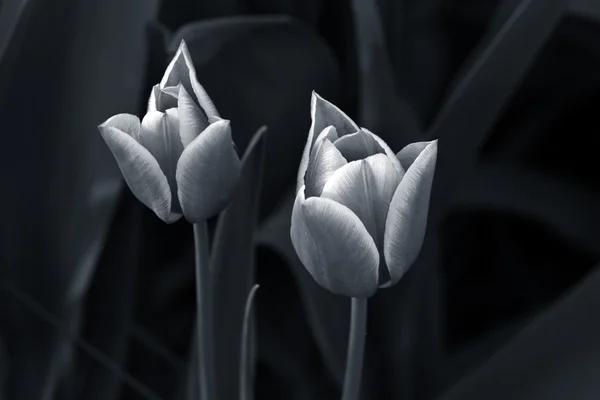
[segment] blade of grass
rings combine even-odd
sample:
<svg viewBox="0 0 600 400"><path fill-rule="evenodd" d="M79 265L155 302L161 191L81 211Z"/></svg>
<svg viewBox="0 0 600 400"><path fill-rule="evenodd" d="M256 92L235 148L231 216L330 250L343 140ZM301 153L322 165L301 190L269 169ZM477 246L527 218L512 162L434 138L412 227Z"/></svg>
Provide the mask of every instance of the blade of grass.
<svg viewBox="0 0 600 400"><path fill-rule="evenodd" d="M354 23L357 56L359 65L359 122L385 139L395 148L410 142L417 141L421 132L420 124L413 109L406 100L397 93L394 73L389 57L378 6L375 0L351 0ZM400 138L404 139L406 143L393 143ZM395 133L402 132L401 136Z"/></svg>
<svg viewBox="0 0 600 400"><path fill-rule="evenodd" d="M23 304L38 317L58 331L77 347L101 365L116 377L130 385L142 398L149 400L161 400L160 396L153 393L152 390L122 369L117 363L89 342L73 334L69 326L46 309L42 305L29 295L8 282L4 280L0 282L2 289L10 293L13 297Z"/></svg>
<svg viewBox="0 0 600 400"><path fill-rule="evenodd" d="M254 368L252 365L253 344L251 338L251 327L252 309L254 298L259 287L256 283L252 288L248 296L245 307L241 340L241 349L239 373L240 375L240 385L239 400L252 400L254 392L253 390Z"/></svg>
<svg viewBox="0 0 600 400"><path fill-rule="evenodd" d="M453 89L427 133L427 137L439 139L440 148L432 194L428 230L420 257L405 278L406 282L392 289L381 300L395 305L402 301L409 301L408 312L399 316L384 334L389 336L391 346L386 364L394 366L394 360L410 360L414 365L415 377L406 376L396 381L391 396L396 397L405 390L405 386L415 385L414 396L429 398L438 391L440 382L439 369L442 364L444 335L442 303L442 279L438 261L440 248L439 225L452 187L474 162L481 146L506 105L513 95L541 49L550 36L568 4L568 0L522 0L512 11L509 18L495 30L486 35L476 50L474 61L466 63L465 71L457 75L460 79ZM403 329L408 329L406 340L397 340Z"/></svg>

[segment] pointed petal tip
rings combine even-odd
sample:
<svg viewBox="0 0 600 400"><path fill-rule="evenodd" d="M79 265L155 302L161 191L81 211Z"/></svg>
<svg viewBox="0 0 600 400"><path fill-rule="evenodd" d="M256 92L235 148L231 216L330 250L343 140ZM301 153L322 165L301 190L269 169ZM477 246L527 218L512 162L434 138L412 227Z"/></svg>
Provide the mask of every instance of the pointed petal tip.
<svg viewBox="0 0 600 400"><path fill-rule="evenodd" d="M264 152L264 148L267 131L267 126L263 125L258 129L252 137L242 156L240 160L240 165L244 165L250 157L256 150L262 146ZM234 141L233 146L236 154L238 154L238 150Z"/></svg>
<svg viewBox="0 0 600 400"><path fill-rule="evenodd" d="M187 49L187 45L184 39L181 39L178 49L184 50L182 49Z"/></svg>

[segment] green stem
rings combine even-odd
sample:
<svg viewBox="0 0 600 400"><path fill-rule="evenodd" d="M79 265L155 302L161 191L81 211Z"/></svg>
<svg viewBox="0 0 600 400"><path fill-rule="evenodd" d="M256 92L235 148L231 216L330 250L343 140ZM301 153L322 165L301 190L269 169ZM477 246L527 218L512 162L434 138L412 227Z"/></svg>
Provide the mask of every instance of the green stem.
<svg viewBox="0 0 600 400"><path fill-rule="evenodd" d="M214 365L214 361L212 351L212 327L211 277L209 265L209 252L207 224L204 222L194 224L195 258L196 291L197 303L197 330L198 360L198 379L200 400L215 400L215 389L213 377Z"/></svg>
<svg viewBox="0 0 600 400"><path fill-rule="evenodd" d="M342 400L358 400L360 397L360 387L363 364L367 317L367 298L352 298L351 309L351 321L350 325L348 349L342 396Z"/></svg>

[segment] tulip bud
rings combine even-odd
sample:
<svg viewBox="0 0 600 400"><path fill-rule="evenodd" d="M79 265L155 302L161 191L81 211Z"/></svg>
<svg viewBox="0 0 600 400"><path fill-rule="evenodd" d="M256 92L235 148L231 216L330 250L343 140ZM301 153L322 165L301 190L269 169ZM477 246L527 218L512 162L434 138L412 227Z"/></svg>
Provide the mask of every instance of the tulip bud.
<svg viewBox="0 0 600 400"><path fill-rule="evenodd" d="M407 146L396 155L381 138L364 128L360 128L342 111L313 92L311 107L312 123L298 173L298 190L292 214L291 239L298 256L309 272L320 285L334 293L354 297L370 297L380 288L396 284L418 257L424 237L437 153L437 141L413 143Z"/></svg>
<svg viewBox="0 0 600 400"><path fill-rule="evenodd" d="M148 111L141 122L137 117L127 114L120 114L110 118L98 128L114 156L127 184L138 199L156 213L166 223L176 222L183 215L189 222L200 222L219 212L226 206L239 179L241 166L232 139L230 122L220 118L214 105L196 78L196 72L184 41L169 65L161 82L152 88L148 104Z"/></svg>

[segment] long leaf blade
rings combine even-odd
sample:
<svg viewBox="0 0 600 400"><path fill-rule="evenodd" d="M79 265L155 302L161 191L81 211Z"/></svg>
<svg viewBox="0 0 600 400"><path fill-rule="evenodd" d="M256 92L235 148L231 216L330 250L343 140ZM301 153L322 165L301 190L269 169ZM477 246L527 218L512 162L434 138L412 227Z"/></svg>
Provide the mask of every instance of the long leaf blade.
<svg viewBox="0 0 600 400"><path fill-rule="evenodd" d="M253 237L257 221L261 183L266 141L266 127L262 127L256 132L242 158L242 173L238 189L231 203L219 217L211 250L211 270L213 281L213 308L215 335L215 377L217 384L217 392L220 399L236 399L239 393L238 383L231 379L231 373L240 363L241 343L239 339L242 333L242 328L246 297L254 282L254 250ZM187 399L198 399L196 375L197 366L193 351L187 385ZM196 347L194 342L192 348Z"/></svg>
<svg viewBox="0 0 600 400"><path fill-rule="evenodd" d="M450 94L427 134L428 138L440 139L440 148L432 194L427 236L419 258L401 283L373 301L383 307L401 304L404 310L391 324L379 323L388 328L382 333L390 347L382 362L392 371L398 361L404 364L397 369L405 372L389 387L391 397L402 396L407 399L424 396L429 397L439 390L441 361L443 357L443 339L442 284L439 263L440 240L438 226L455 182L473 163L481 146L506 105L513 95L541 49L550 36L568 4L568 0L524 0L517 4L504 23L498 25L498 31L490 31L478 48L476 55L457 76L461 78Z"/></svg>
<svg viewBox="0 0 600 400"><path fill-rule="evenodd" d="M397 93L394 72L387 51L387 47L378 6L376 0L352 0L352 9L359 66L359 122L385 139L393 146L399 146L409 142L417 141L420 133L420 125L415 113L407 101ZM394 140L402 139L406 143L394 143Z"/></svg>
<svg viewBox="0 0 600 400"><path fill-rule="evenodd" d="M245 307L241 340L240 373L240 387L239 400L252 400L253 396L253 386L252 382L254 369L252 365L252 349L253 343L251 339L251 328L252 308L255 296L260 285L255 284L252 288L248 296Z"/></svg>
<svg viewBox="0 0 600 400"><path fill-rule="evenodd" d="M503 399L508 398L518 400L538 398L542 399L596 399L600 394L597 378L600 355L600 342L596 339L600 334L600 324L596 314L600 304L600 269L598 264L591 273L577 286L532 321L507 345L473 373L461 381L440 398L440 400Z"/></svg>

